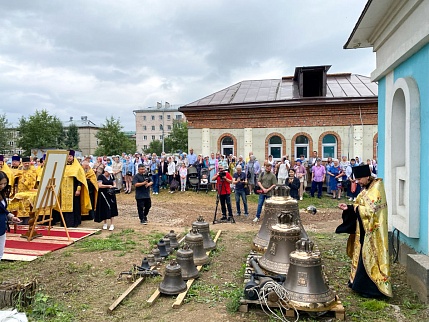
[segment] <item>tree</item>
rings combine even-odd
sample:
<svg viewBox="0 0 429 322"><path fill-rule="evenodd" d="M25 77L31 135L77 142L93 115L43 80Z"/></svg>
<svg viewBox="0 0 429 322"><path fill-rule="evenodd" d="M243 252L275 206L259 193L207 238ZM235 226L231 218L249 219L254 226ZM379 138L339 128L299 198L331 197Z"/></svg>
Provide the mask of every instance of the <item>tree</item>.
<svg viewBox="0 0 429 322"><path fill-rule="evenodd" d="M19 146L24 150L24 154L29 155L32 148L64 148L64 131L62 123L56 116L49 115L47 111L45 110L40 111L36 110L35 114L30 116L27 120L23 115L19 121L19 125L17 128L20 134L20 138L18 139L17 144Z"/></svg>
<svg viewBox="0 0 429 322"><path fill-rule="evenodd" d="M186 121L179 121L173 120L173 128L168 137L166 137L164 143L166 153L167 152L175 153L177 150L186 151L188 150L188 130Z"/></svg>
<svg viewBox="0 0 429 322"><path fill-rule="evenodd" d="M95 155L119 155L123 152L129 153L136 151L136 146L134 142L128 138L124 132L122 132L123 127L120 123L119 118L117 121L112 115L109 121L106 117L106 123L98 132L95 136L99 141L99 147L95 151Z"/></svg>
<svg viewBox="0 0 429 322"><path fill-rule="evenodd" d="M144 153L148 154L149 153L156 153L158 156L161 155L162 149L162 141L158 140L153 140L155 141L150 142L150 144L148 148L144 150Z"/></svg>
<svg viewBox="0 0 429 322"><path fill-rule="evenodd" d="M68 149L79 150L79 145L80 137L78 132L78 128L75 124L71 124L68 128L68 130L66 134L65 142L64 143L66 148Z"/></svg>
<svg viewBox="0 0 429 322"><path fill-rule="evenodd" d="M2 154L6 154L6 152L10 149L9 142L11 137L11 133L9 129L8 128L8 124L5 113L4 115L0 115L0 150Z"/></svg>

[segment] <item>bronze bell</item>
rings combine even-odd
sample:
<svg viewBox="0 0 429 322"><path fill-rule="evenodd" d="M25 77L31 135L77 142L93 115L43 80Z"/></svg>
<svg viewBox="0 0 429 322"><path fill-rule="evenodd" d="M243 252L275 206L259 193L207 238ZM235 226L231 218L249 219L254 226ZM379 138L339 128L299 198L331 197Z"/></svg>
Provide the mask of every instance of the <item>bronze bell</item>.
<svg viewBox="0 0 429 322"><path fill-rule="evenodd" d="M196 228L198 231L203 237L203 246L206 251L215 249L216 248L216 244L211 237L209 227L209 223L204 221L204 217L200 215L196 221L192 223L192 228Z"/></svg>
<svg viewBox="0 0 429 322"><path fill-rule="evenodd" d="M164 236L163 240L165 244L166 250L167 253L170 254L171 254L173 250L171 249L170 244L170 239L166 236Z"/></svg>
<svg viewBox="0 0 429 322"><path fill-rule="evenodd" d="M160 293L171 295L177 295L187 290L187 286L182 277L181 268L179 264L174 260L172 260L169 265L166 266L166 268L163 281L160 284L159 289Z"/></svg>
<svg viewBox="0 0 429 322"><path fill-rule="evenodd" d="M193 255L193 250L188 247L190 246L185 243L182 248L177 251L176 257L177 263L181 266L182 270L182 276L184 280L186 280L198 278L199 274L199 271L198 271L194 262Z"/></svg>
<svg viewBox="0 0 429 322"><path fill-rule="evenodd" d="M173 249L178 249L179 245L178 241L177 240L177 234L173 231L175 230L171 230L169 234L167 235L170 240L170 247Z"/></svg>
<svg viewBox="0 0 429 322"><path fill-rule="evenodd" d="M161 262L162 260L161 256L160 255L160 251L157 245L156 244L152 250L152 254L154 255L156 263L157 262Z"/></svg>
<svg viewBox="0 0 429 322"><path fill-rule="evenodd" d="M268 245L270 238L270 228L278 223L278 216L283 209L293 214L297 213L299 217L299 212L298 201L291 197L290 196L290 187L279 185L274 188L273 196L265 201L264 214L259 232L258 233L253 240L254 248L259 251L265 251Z"/></svg>
<svg viewBox="0 0 429 322"><path fill-rule="evenodd" d="M270 240L267 249L259 262L260 267L272 273L286 275L288 274L289 264L290 263L289 256L291 252L295 250L295 244L300 238L301 230L293 221L293 215L286 211L281 211L281 213L278 217L278 223L270 228Z"/></svg>
<svg viewBox="0 0 429 322"><path fill-rule="evenodd" d="M147 270L151 269L150 268L150 267L147 257L143 257L145 258L142 261L142 265L141 263L140 268Z"/></svg>
<svg viewBox="0 0 429 322"><path fill-rule="evenodd" d="M198 229L193 228L185 237L185 241L193 251L193 257L195 265L199 266L207 264L210 260L206 253L206 252L203 247L203 236L196 230Z"/></svg>
<svg viewBox="0 0 429 322"><path fill-rule="evenodd" d="M156 264L155 255L153 254L148 254L147 257L148 263L150 267L156 266L157 262Z"/></svg>
<svg viewBox="0 0 429 322"><path fill-rule="evenodd" d="M305 308L310 309L328 309L335 302L335 293L329 287L323 273L322 268L321 257L319 252L313 252L314 243L307 239L302 239L296 242L296 250L290 254L290 265L287 278L283 284L289 295L290 303L297 309Z"/></svg>
<svg viewBox="0 0 429 322"><path fill-rule="evenodd" d="M160 255L163 259L164 258L168 257L168 252L167 252L165 243L163 239L162 240L161 238L157 244L158 248L160 251Z"/></svg>

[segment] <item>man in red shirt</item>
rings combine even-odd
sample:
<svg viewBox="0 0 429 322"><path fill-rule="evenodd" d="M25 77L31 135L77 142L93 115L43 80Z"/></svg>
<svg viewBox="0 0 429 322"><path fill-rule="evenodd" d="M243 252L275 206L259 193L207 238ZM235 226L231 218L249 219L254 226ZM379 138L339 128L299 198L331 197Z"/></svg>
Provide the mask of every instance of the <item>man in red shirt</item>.
<svg viewBox="0 0 429 322"><path fill-rule="evenodd" d="M216 186L219 198L221 205L222 216L221 221L227 220L234 222L233 217L230 196L231 192L230 185L232 182L232 178L228 171L224 170L222 165L220 163L218 167L218 172L213 176L212 181L216 181ZM228 219L226 216L226 206L228 209Z"/></svg>

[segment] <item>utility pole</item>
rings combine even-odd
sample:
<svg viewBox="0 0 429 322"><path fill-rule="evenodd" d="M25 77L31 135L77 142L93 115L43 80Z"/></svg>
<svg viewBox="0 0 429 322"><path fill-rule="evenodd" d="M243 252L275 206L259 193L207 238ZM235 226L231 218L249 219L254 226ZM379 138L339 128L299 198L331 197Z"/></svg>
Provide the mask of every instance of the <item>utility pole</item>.
<svg viewBox="0 0 429 322"><path fill-rule="evenodd" d="M157 109L161 109L162 107L162 135L161 133L162 141L162 151L160 152L165 152L164 149L164 126L165 122L164 121L165 113L165 109L166 109L170 108L170 104L169 102L165 102L163 106L162 102L157 102Z"/></svg>

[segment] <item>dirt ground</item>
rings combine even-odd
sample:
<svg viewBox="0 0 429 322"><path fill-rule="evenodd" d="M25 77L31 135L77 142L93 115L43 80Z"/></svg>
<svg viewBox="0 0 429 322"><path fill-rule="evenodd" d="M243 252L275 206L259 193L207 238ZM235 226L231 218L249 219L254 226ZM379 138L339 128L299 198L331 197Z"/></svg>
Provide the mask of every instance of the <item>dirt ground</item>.
<svg viewBox="0 0 429 322"><path fill-rule="evenodd" d="M216 204L215 193L199 194L192 192L170 194L163 189L158 196L153 196L148 225L141 225L138 220L137 211L133 194L119 194L117 199L120 216L115 219L115 230L111 232L103 230L99 234L88 238L107 238L113 234L118 234L133 241L135 246L123 251L86 252L79 247L78 243L47 255L31 263L11 263L1 262L0 269L4 280L17 279L22 282L36 278L39 282L41 292L48 295L72 312L76 321L198 321L267 321L266 315L258 308L248 313L227 313L228 291L232 288L242 289L243 278L239 273L251 248L251 241L259 229L260 225L252 223L256 209L255 201L250 203L248 219L243 216L236 217L236 224L225 224L209 225L213 232L222 231L217 250L212 258L211 264L203 270L195 287L196 291L190 293L185 303L178 309L172 309L173 298L163 295L150 307L146 302L158 286L162 278L147 279L128 296L111 314L106 313L108 308L130 285L125 279L118 282L117 277L120 272L130 270L133 264L140 265L142 259L150 248L148 236L158 233L166 234L172 229L183 236L200 214L209 222L212 222ZM320 209L316 215L310 215L301 210L301 218L308 232L332 232L339 223L341 216L340 210L332 209L328 210ZM83 221L82 227L101 228L101 224L90 221Z"/></svg>

